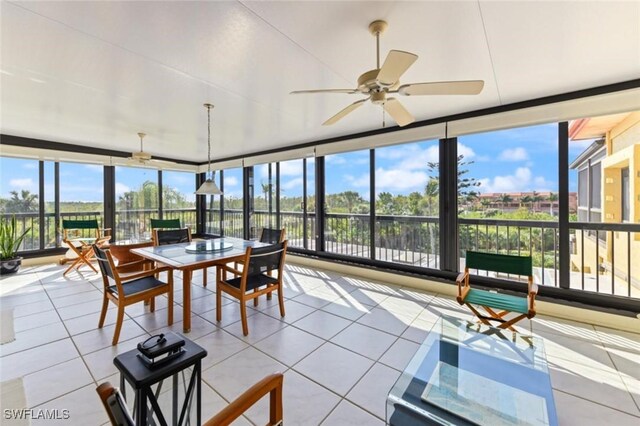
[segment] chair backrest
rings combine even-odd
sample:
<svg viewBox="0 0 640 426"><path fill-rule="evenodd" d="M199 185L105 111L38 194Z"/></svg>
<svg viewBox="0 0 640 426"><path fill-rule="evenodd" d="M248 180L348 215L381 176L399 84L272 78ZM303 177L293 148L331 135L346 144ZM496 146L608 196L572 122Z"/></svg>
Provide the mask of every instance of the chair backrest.
<svg viewBox="0 0 640 426"><path fill-rule="evenodd" d="M165 230L157 229L154 230L154 238L153 236L154 245L158 246L162 245L182 243L191 241L191 234L189 228L182 228L178 229L169 229Z"/></svg>
<svg viewBox="0 0 640 426"><path fill-rule="evenodd" d="M102 249L98 245L94 244L93 249L95 256L98 261L98 265L103 276L105 285L105 287L108 283L107 276L117 281L117 275L112 267L113 261L110 257L110 255L107 250Z"/></svg>
<svg viewBox="0 0 640 426"><path fill-rule="evenodd" d="M287 241L263 247L249 249L249 255L244 267L244 271L247 277L258 275L275 270L277 270L282 273L286 251Z"/></svg>
<svg viewBox="0 0 640 426"><path fill-rule="evenodd" d="M532 276L532 256L520 256L470 251L466 251L466 268L471 269L479 269L489 271L505 273L526 276Z"/></svg>
<svg viewBox="0 0 640 426"><path fill-rule="evenodd" d="M262 231L261 236L259 241L264 243L273 244L279 243L284 241L285 233L285 229L279 229L263 228Z"/></svg>
<svg viewBox="0 0 640 426"><path fill-rule="evenodd" d="M66 230L73 229L99 229L99 225L97 219L83 220L70 220L62 219L62 228Z"/></svg>
<svg viewBox="0 0 640 426"><path fill-rule="evenodd" d="M151 225L151 229L170 229L181 228L180 219L158 219L150 218Z"/></svg>
<svg viewBox="0 0 640 426"><path fill-rule="evenodd" d="M104 382L97 387L96 390L101 400L110 420L112 425L132 426L135 425L133 419L128 410L126 403L117 389L112 386L110 382Z"/></svg>

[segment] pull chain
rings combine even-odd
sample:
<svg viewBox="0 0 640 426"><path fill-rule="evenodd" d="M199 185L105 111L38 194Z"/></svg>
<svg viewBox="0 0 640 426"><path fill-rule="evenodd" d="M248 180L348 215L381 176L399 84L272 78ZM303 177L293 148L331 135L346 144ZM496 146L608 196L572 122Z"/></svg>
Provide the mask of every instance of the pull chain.
<svg viewBox="0 0 640 426"><path fill-rule="evenodd" d="M386 127L385 116L386 118L385 114L385 111L386 110L382 109L382 128L385 128Z"/></svg>

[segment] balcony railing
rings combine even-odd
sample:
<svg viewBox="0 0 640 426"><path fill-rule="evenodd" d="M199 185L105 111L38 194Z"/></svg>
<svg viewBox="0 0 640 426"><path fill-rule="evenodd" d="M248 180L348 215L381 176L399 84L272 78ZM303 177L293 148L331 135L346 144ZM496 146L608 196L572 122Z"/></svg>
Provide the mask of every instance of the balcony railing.
<svg viewBox="0 0 640 426"><path fill-rule="evenodd" d="M375 218L373 255L372 257L370 215L329 213L325 217L325 250L332 253L428 268L439 268L439 223L437 217L403 216L382 215ZM624 224L571 222L570 226L571 266L569 288L636 298L640 298L640 262L633 262L640 256L640 224ZM465 254L467 250L519 255L529 255L533 258L535 282L545 286L566 287L559 282L559 227L557 222L544 221L481 219L459 218L460 269L464 268ZM302 212L280 212L280 226L285 227L290 246L307 248L315 250L315 214L306 214L306 236L304 224L305 216ZM158 210L121 210L116 212L116 238L122 239L150 236L150 218L158 216ZM39 248L39 219L37 213L16 214L19 229L33 228L22 245L22 250L35 250ZM224 211L224 235L238 237L243 237L243 211L229 209ZM255 211L250 219L252 237L257 238L262 227L276 227L277 215L266 211ZM170 209L163 212L165 218L179 218L182 224L196 229L196 209ZM58 247L54 213L46 213L45 218L45 247ZM61 213L62 219L81 219L98 218L101 222L101 212ZM211 211L207 217L207 230L219 234L219 212ZM505 276L499 278L518 279L522 277Z"/></svg>

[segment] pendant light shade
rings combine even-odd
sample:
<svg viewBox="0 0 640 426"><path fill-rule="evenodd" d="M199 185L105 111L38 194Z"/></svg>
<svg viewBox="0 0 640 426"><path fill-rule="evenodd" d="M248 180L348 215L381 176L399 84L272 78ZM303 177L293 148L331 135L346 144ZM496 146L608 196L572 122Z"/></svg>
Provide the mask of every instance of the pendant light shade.
<svg viewBox="0 0 640 426"><path fill-rule="evenodd" d="M212 178L207 178L201 185L195 193L195 194L200 195L222 195L222 192L217 186L213 179L215 178L215 173Z"/></svg>
<svg viewBox="0 0 640 426"><path fill-rule="evenodd" d="M214 105L207 103L203 105L207 108L208 118L208 167L207 178L196 191L195 194L200 195L223 195L222 191L219 189L215 183L215 172L211 173L211 160L210 156L211 146L211 135L210 112Z"/></svg>

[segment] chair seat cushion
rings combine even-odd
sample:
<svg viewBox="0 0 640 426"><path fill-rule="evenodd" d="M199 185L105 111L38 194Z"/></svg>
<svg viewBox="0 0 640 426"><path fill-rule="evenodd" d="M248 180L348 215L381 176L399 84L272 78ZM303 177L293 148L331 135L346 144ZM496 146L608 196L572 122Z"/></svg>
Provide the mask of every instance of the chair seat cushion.
<svg viewBox="0 0 640 426"><path fill-rule="evenodd" d="M475 289L470 289L465 298L464 302L483 306L487 306L491 308L526 314L528 311L528 302L526 297L521 297Z"/></svg>
<svg viewBox="0 0 640 426"><path fill-rule="evenodd" d="M125 296L129 296L138 293L163 286L167 285L167 283L158 280L152 276L150 277L146 277L133 280L122 284ZM107 288L107 292L108 291L116 295L118 294L118 290L116 285L112 285Z"/></svg>
<svg viewBox="0 0 640 426"><path fill-rule="evenodd" d="M250 290L271 284L275 284L279 281L275 278L264 274L258 274L260 275L249 276L247 279L247 284L246 289ZM229 280L227 280L226 283L234 287L239 289L241 284L241 277L240 277Z"/></svg>

